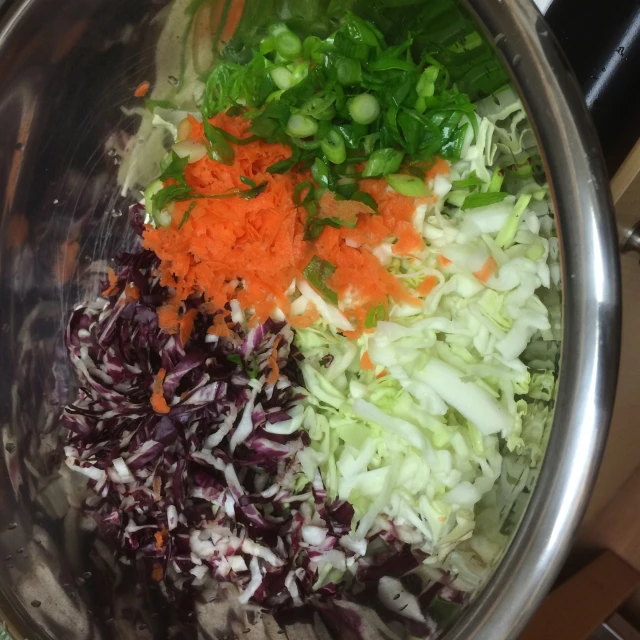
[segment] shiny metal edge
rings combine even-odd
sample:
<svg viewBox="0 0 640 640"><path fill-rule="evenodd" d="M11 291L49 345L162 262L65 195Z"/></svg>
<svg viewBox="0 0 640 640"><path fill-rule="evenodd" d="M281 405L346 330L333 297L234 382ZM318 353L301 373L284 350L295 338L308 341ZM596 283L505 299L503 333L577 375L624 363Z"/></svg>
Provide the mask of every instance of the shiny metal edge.
<svg viewBox="0 0 640 640"><path fill-rule="evenodd" d="M559 227L563 269L563 342L559 388L552 432L537 487L513 542L489 583L453 630L446 636L446 640L491 640L516 638L549 590L568 552L574 534L584 512L599 467L614 403L620 351L621 313L621 286L617 236L609 187L597 137L577 83L568 64L544 20L530 0L464 0L503 55L532 120L544 158Z"/></svg>

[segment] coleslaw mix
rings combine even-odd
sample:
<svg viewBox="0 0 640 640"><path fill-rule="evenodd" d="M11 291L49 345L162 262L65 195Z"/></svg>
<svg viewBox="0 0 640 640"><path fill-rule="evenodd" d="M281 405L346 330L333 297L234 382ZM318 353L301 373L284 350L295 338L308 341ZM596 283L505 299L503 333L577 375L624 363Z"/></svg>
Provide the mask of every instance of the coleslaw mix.
<svg viewBox="0 0 640 640"><path fill-rule="evenodd" d="M433 632L431 605L461 602L482 585L502 553L523 492L529 491L545 448L550 403L554 395L559 318L550 308L560 282L559 251L549 193L534 136L522 104L510 86L466 94L437 48L418 50L410 32L390 43L373 23L347 12L327 37L307 36L281 22L269 23L252 42L223 49L211 72L201 73L189 61L171 98L148 99L140 130L121 170L124 193L143 179L145 195L130 211L142 247L120 257L98 300L76 306L65 338L81 384L77 400L64 411L63 424L70 430L66 464L86 476L94 494L84 504L103 534L120 549L148 560L151 577L183 587L223 579L236 584L241 602L280 607L347 593L356 598L373 584L380 601L420 637ZM400 581L410 571L424 579L421 592L413 595ZM467 38L460 54L480 46Z"/></svg>

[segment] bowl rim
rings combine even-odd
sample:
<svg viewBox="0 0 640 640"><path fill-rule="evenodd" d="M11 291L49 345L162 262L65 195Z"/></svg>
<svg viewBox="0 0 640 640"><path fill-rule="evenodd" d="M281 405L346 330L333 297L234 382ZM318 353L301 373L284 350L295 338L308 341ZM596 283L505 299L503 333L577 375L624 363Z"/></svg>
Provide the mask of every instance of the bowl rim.
<svg viewBox="0 0 640 640"><path fill-rule="evenodd" d="M503 58L528 113L542 153L558 224L562 270L563 326L559 383L551 434L537 484L514 539L488 583L463 614L457 625L445 636L445 640L504 640L518 636L552 585L568 553L574 534L584 514L603 452L614 403L620 353L621 325L621 278L613 204L598 139L578 84L568 63L544 19L531 0L463 0Z"/></svg>

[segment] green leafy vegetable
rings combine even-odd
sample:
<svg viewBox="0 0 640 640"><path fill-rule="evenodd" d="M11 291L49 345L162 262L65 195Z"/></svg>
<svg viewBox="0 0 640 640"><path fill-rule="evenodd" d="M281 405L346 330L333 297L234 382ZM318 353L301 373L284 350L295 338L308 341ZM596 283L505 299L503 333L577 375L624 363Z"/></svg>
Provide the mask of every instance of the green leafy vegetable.
<svg viewBox="0 0 640 640"><path fill-rule="evenodd" d="M413 175L401 174L391 174L386 177L388 183L394 190L403 195L411 197L426 197L431 195L430 191L423 180Z"/></svg>
<svg viewBox="0 0 640 640"><path fill-rule="evenodd" d="M391 148L384 148L373 152L370 157L363 171L363 177L373 177L382 176L395 173L399 170L404 156L404 152Z"/></svg>
<svg viewBox="0 0 640 640"><path fill-rule="evenodd" d="M203 121L205 139L205 143L209 157L212 160L229 166L233 165L235 158L235 152L220 129L217 128L210 124L206 118Z"/></svg>
<svg viewBox="0 0 640 640"><path fill-rule="evenodd" d="M327 301L334 305L338 305L338 294L327 285L327 281L335 271L336 267L332 264L315 256L314 256L303 271L304 277Z"/></svg>
<svg viewBox="0 0 640 640"><path fill-rule="evenodd" d="M462 210L472 209L482 207L501 202L509 195L504 192L488 193L474 193L467 196L462 205Z"/></svg>
<svg viewBox="0 0 640 640"><path fill-rule="evenodd" d="M195 200L194 202L191 202L189 206L185 212L177 228L179 230L181 230L184 224L186 223L190 216L196 204Z"/></svg>
<svg viewBox="0 0 640 640"><path fill-rule="evenodd" d="M386 320L386 313L385 309L383 305L378 305L369 311L366 316L365 321L365 328L375 328L379 321L383 321Z"/></svg>

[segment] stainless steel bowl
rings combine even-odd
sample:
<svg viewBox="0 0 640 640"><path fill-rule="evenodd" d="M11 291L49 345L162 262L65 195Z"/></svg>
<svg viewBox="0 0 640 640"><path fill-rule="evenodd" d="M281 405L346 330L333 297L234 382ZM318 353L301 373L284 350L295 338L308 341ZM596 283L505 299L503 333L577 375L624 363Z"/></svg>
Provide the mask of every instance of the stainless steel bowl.
<svg viewBox="0 0 640 640"><path fill-rule="evenodd" d="M113 565L108 551L80 530L76 511L66 498L65 479L58 474L61 435L56 418L67 397L70 382L60 339L65 310L86 291L96 290L96 274L87 266L110 256L130 240L116 183L119 158L110 151L118 146L117 131L134 131L119 107L129 104L134 87L153 74L155 44L166 13L166 0L25 0L0 4L0 193L4 205L0 220L0 339L1 343L0 402L4 463L0 467L0 608L14 638L69 640L132 638L208 637L202 627L177 625L157 591L150 591L133 566L126 575ZM446 638L498 640L515 637L551 585L585 507L604 444L616 386L620 332L620 287L615 231L607 182L594 132L574 78L540 14L529 0L467 0L468 6L502 55L527 107L542 149L556 210L562 250L564 322L560 380L551 435L537 485L512 544L488 584L471 603ZM197 605L213 629L234 629L227 610L215 603ZM290 637L324 632L299 622L285 628ZM266 622L251 629L255 638L272 636L275 627ZM78 269L63 257L77 251Z"/></svg>

